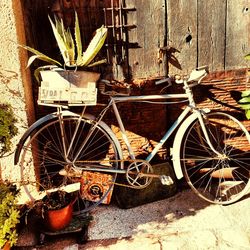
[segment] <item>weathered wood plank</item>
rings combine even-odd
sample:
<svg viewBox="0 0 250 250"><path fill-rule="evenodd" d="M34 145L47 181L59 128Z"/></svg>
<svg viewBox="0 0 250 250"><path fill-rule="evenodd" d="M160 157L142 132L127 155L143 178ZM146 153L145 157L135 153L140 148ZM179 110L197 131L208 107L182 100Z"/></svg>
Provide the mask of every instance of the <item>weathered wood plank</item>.
<svg viewBox="0 0 250 250"><path fill-rule="evenodd" d="M203 0L199 0L198 3L198 56L198 66L207 65L209 66L210 71L220 70L224 69L224 65L225 55L224 56L225 48L225 35L226 27L225 29L226 11L226 0L209 0L211 1Z"/></svg>
<svg viewBox="0 0 250 250"><path fill-rule="evenodd" d="M242 56L250 52L250 0L240 0L236 1L230 0L188 0L158 0L152 1L134 0L113 0L115 6L119 6L119 2L122 1L124 7L135 7L136 11L125 11L123 17L124 24L137 26L122 34L122 40L117 30L116 35L120 44L116 50L111 38L107 40L111 54L110 66L105 69L110 68L115 79L123 79L126 74L134 78L145 78L162 76L169 72L169 74L185 74L197 66L208 64L211 71L246 67L247 63ZM56 13L64 19L65 25L72 27L74 23L74 10L77 10L81 27L84 49L89 42L94 30L104 23L103 7L111 7L111 0L91 0L87 1L75 0L59 0L55 1L49 0L34 1L28 0L22 0L25 16L25 22L28 44L60 60L60 56L47 17L48 13ZM168 64L158 62L158 49L165 45L167 39L169 45L180 51L173 54L176 58L172 57L168 58ZM128 47L128 53L121 52L121 43ZM115 21L118 26L120 21L116 11ZM109 25L111 18L110 12L107 16ZM105 50L101 56L106 56ZM129 63L125 63L127 59ZM119 62L116 62L117 57Z"/></svg>
<svg viewBox="0 0 250 250"><path fill-rule="evenodd" d="M227 69L240 68L247 65L244 59L244 55L250 52L250 0L227 0L227 14L226 35L225 68Z"/></svg>
<svg viewBox="0 0 250 250"><path fill-rule="evenodd" d="M165 26L164 27L165 19L165 6L163 0L146 1L138 0L133 2L136 9L135 15L131 16L128 15L128 22L136 24L137 28L133 30L129 31L129 40L138 43L138 48L130 49L129 52L129 62L132 72L132 77L136 78L155 77L164 75L164 68L163 63L158 63L158 51L160 47L164 46ZM126 2L129 2L132 4L132 0Z"/></svg>
<svg viewBox="0 0 250 250"><path fill-rule="evenodd" d="M169 64L169 74L184 74L189 72L189 71L197 66L197 0L191 0L187 1L185 0L166 0L167 4L168 42L171 46L180 51L180 53L176 52L177 53L171 54L176 57L168 60ZM176 58L176 62L174 59Z"/></svg>

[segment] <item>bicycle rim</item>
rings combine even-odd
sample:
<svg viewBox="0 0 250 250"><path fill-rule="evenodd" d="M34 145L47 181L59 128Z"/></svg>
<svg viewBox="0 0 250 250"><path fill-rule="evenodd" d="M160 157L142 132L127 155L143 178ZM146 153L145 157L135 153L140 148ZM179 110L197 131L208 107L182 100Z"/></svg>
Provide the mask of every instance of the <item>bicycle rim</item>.
<svg viewBox="0 0 250 250"><path fill-rule="evenodd" d="M68 185L80 182L80 189L78 192L78 198L75 204L75 210L80 213L89 211L101 203L108 203L112 194L113 184L116 177L116 173L108 173L88 171L90 167L117 169L119 164L115 161L119 159L116 143L111 138L108 132L100 126L96 126L95 122L87 119L82 118L80 121L78 117L63 117L61 125L58 119L49 122L42 127L26 141L22 151L20 164L22 179L28 184L24 187L31 200L35 200L36 193L42 191L49 191L55 188L63 188ZM78 172L77 176L69 174Z"/></svg>
<svg viewBox="0 0 250 250"><path fill-rule="evenodd" d="M181 155L181 163L184 175L188 183L195 192L197 194L202 198L212 203L221 204L230 204L240 199L249 190L250 182L249 184L250 170L249 164L250 156L249 134L242 124L235 118L227 114L219 112L215 112L204 115L204 121L209 138L213 146L221 155L219 156L213 152L206 141L199 122L197 118L189 127L182 140Z"/></svg>

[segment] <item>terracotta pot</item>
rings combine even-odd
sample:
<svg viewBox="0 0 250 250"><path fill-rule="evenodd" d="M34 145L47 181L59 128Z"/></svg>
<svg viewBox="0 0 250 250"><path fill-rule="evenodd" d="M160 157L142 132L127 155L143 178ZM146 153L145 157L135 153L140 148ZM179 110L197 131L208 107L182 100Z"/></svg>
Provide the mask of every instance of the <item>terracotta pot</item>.
<svg viewBox="0 0 250 250"><path fill-rule="evenodd" d="M5 250L10 250L11 249L10 245L11 244L7 241L3 247L2 249Z"/></svg>
<svg viewBox="0 0 250 250"><path fill-rule="evenodd" d="M53 231L58 231L63 229L67 227L68 226L72 218L73 211L73 207L74 201L70 203L70 204L63 208L55 210L50 210L46 211L45 216L45 225L48 230Z"/></svg>

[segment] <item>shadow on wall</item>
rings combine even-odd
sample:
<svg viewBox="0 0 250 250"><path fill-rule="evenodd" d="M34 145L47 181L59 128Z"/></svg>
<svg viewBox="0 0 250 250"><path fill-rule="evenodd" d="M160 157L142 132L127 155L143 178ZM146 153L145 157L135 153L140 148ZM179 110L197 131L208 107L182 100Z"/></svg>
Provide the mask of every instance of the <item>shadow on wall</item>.
<svg viewBox="0 0 250 250"><path fill-rule="evenodd" d="M20 92L9 87L9 85L11 82L11 81L19 79L18 78L18 74L16 72L4 69L3 69L1 65L0 66L0 83L4 85L8 92L18 97L22 97ZM6 94L6 91L4 90L3 94Z"/></svg>

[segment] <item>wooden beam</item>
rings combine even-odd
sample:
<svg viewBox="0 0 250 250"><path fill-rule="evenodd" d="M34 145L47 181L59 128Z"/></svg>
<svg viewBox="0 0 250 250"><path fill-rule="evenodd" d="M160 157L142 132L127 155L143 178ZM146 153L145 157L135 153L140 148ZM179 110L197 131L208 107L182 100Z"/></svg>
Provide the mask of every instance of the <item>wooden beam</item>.
<svg viewBox="0 0 250 250"><path fill-rule="evenodd" d="M226 26L225 28L226 20L226 0L209 0L211 1L203 0L199 0L198 3L198 52L197 50L198 64L199 66L208 65L211 72L212 71L220 70L224 69L225 51L225 40Z"/></svg>
<svg viewBox="0 0 250 250"><path fill-rule="evenodd" d="M228 69L233 69L242 68L244 64L247 68L247 63L244 58L244 54L245 55L250 52L250 8L250 2L245 0L236 0L238 1L231 0L227 0L227 16L226 31L226 35L225 68Z"/></svg>
<svg viewBox="0 0 250 250"><path fill-rule="evenodd" d="M129 50L129 63L132 70L133 78L157 77L165 75L165 67L164 63L159 63L158 58L158 54L159 48L164 46L164 38L166 33L165 28L165 6L162 0L146 1L141 0L139 1L133 1L131 0L127 2L130 4L126 7L131 7L135 6L136 10L134 13L128 14L128 20L129 24L136 24L137 28L133 30L129 31L129 42L137 42L139 47Z"/></svg>
<svg viewBox="0 0 250 250"><path fill-rule="evenodd" d="M184 74L188 73L197 66L197 0L191 0L187 1L177 0L173 1L171 0L167 0L167 5L168 41L169 45L181 52L179 53L177 52L171 55L175 57L173 57L168 60L169 64L169 74Z"/></svg>

